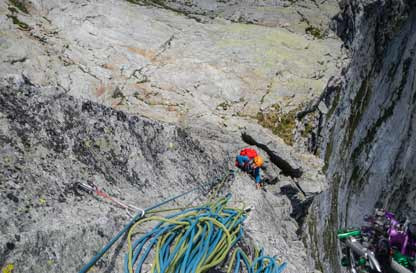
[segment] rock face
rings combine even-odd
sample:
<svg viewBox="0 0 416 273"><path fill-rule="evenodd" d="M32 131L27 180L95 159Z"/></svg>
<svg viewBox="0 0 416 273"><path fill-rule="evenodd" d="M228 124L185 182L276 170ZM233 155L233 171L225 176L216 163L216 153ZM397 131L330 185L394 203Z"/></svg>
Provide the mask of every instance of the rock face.
<svg viewBox="0 0 416 273"><path fill-rule="evenodd" d="M91 181L104 188L110 194L128 202L147 207L157 199L162 199L176 191L187 189L208 178L215 177L226 172L224 158L215 158L208 156L203 147L184 130L133 116L87 101L81 102L54 89L42 90L22 85L17 89L4 85L0 91L1 117L1 185L2 189L1 222L1 245L6 247L7 243L15 245L14 249L2 248L1 265L12 262L17 272L43 272L54 271L63 272L74 271L119 229L126 220L123 216L123 210L119 211L107 203L82 195L77 191L74 183ZM105 267L108 272L119 271L111 258L98 267ZM223 154L212 146L212 154Z"/></svg>
<svg viewBox="0 0 416 273"><path fill-rule="evenodd" d="M124 1L120 0L98 1L77 0L73 1L11 0L0 2L0 196L0 270L12 264L17 272L75 272L126 223L125 213L105 200L82 193L74 185L78 182L93 182L111 195L136 206L147 207L162 199L222 176L233 168L235 155L243 147L254 144L266 160L267 169L263 171L267 192L255 191L252 179L244 173L237 173L235 179L224 186L220 193L232 192L236 200L243 200L255 207L246 224L247 236L272 255L279 255L289 263L286 272L313 272L315 267L300 236L306 212L314 196L327 189L328 185L321 171L322 161L313 156L299 152L258 124L260 116L264 126L272 129L286 120L289 125L281 129L291 136L295 113L308 100L318 97L330 77L337 74L344 57L340 49L341 43L329 29L329 20L338 10L336 1ZM122 272L122 255L127 248L121 241L95 268L95 272ZM206 200L206 196L192 195L179 200L175 205L197 204ZM288 117L275 116L270 123L262 112L274 114L275 108Z"/></svg>
<svg viewBox="0 0 416 273"><path fill-rule="evenodd" d="M152 5L166 8L201 22L210 22L216 18L223 18L235 22L266 26L271 27L282 27L291 31L304 34L305 32L321 38L331 35L332 31L330 30L331 20L339 11L338 3L335 1L302 1L268 0L264 1L248 0L244 1L230 0L182 0L178 1L170 0L165 1L151 0L142 1L138 0L130 0L132 3Z"/></svg>
<svg viewBox="0 0 416 273"><path fill-rule="evenodd" d="M416 7L413 1L342 1L343 11L337 18L338 24L338 31L351 51L351 62L339 78L339 83L330 95L323 100L330 109L324 119L321 135L323 141L321 154L325 161L325 168L331 185L329 190L322 195L319 202L313 204L316 214L308 219L311 230L324 231L323 236L319 235L310 241L320 241L315 249L322 249L321 255L317 257L317 265L325 272L341 272L336 250L336 227L362 226L364 215L372 213L375 207L384 207L402 217L408 217L414 222L416 218L416 208L414 200L416 192L415 169L416 148L414 128L416 124L415 54L416 46Z"/></svg>
<svg viewBox="0 0 416 273"><path fill-rule="evenodd" d="M56 88L40 88L32 86L23 79L15 78L2 83L0 94L0 123L1 159L0 164L1 210L0 263L1 267L12 264L17 272L63 272L76 271L127 222L124 211L102 198L94 198L76 188L76 182L93 182L112 196L136 206L147 207L172 195L211 181L219 180L233 166L235 153L242 147L246 145L239 136L225 131L196 128L185 129L132 115L86 100L79 100ZM246 223L246 234L256 244L264 247L267 253L280 256L290 264L286 272L311 272L311 262L297 233L299 226L293 217L292 201L285 192L280 190L283 185L297 187L290 178L279 174L279 168L273 165L266 152L259 149L265 159L268 167L263 175L279 183L267 186L267 192L255 191L253 182L249 176L240 172L220 190L222 194L232 192L235 201L241 200L255 207ZM281 156L291 162L297 157L299 165L306 166L306 177L315 177L314 181L325 184L325 177L318 172L322 166L316 159L302 159L302 155L284 152L289 148L283 143L274 142L273 147L279 148ZM123 253L127 250L123 240L94 268L98 272L122 272ZM169 206L175 206L200 203L207 199L199 192L178 200ZM299 177L299 184L308 184L308 180ZM263 139L270 143L274 137L265 135Z"/></svg>
<svg viewBox="0 0 416 273"><path fill-rule="evenodd" d="M294 108L320 93L331 75L335 73L337 64L341 57L339 40L334 38L316 39L312 35L263 25L231 22L218 15L204 24L184 16L180 13L150 5L140 5L127 1L72 1L26 1L26 14L5 0L0 3L2 42L1 71L13 74L24 74L33 84L61 86L71 95L84 98L132 113L139 113L153 119L183 124L184 126L209 123L219 124L237 129L241 119L248 118L255 119L259 111L277 103L287 110ZM306 26L293 7L277 7L276 10L289 11L296 15L292 21ZM254 5L250 10L262 10ZM200 7L204 1L196 1ZM238 8L228 3L229 7Z"/></svg>

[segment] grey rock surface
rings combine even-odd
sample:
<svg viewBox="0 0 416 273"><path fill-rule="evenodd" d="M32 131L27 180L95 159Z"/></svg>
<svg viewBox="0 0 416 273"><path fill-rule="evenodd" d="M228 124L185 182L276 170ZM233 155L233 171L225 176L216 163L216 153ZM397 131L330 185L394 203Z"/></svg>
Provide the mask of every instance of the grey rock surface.
<svg viewBox="0 0 416 273"><path fill-rule="evenodd" d="M330 19L338 10L336 1L158 1L84 0L68 1L22 0L10 1L0 0L0 78L7 80L0 82L0 185L1 189L0 224L0 268L13 263L16 272L74 272L121 228L126 219L124 212L101 199L84 194L74 189L74 182L92 181L111 195L129 203L143 207L224 174L233 166L235 156L242 147L254 144L266 160L267 169L262 173L270 184L266 185L267 192L255 191L251 177L239 172L234 181L223 189L223 193L231 191L237 199L244 199L256 208L247 223L247 235L270 254L279 255L290 264L286 272L313 272L315 267L308 250L300 239L304 218L313 196L327 188L325 177L321 173L322 161L311 155L299 152L257 124L257 113L276 104L285 112L297 109L311 99L317 98L331 76L337 73L345 58L340 48L341 43L329 29ZM95 268L95 272L121 272L125 244L119 243ZM174 205L200 203L206 199L196 196L189 196ZM244 131L255 140L249 144L240 137ZM302 170L295 175L288 170Z"/></svg>
<svg viewBox="0 0 416 273"><path fill-rule="evenodd" d="M321 36L326 36L331 35L330 27L332 18L338 13L339 9L338 2L331 0L327 1L303 0L299 1L281 0L265 0L261 1L251 0L242 1L232 0L182 0L178 1L172 0L165 1L149 0L145 1L135 0L131 0L134 2L142 5L149 4L166 8L187 16L201 22L210 22L217 18L223 18L231 21L271 27L282 27L301 34L309 33L311 26L318 32L316 35Z"/></svg>
<svg viewBox="0 0 416 273"><path fill-rule="evenodd" d="M337 250L336 228L364 225L364 216L372 213L375 207L382 207L396 213L397 217L408 217L412 222L416 222L416 209L414 198L416 192L415 169L415 104L416 92L415 85L416 16L416 7L413 1L342 1L343 11L337 18L338 31L351 51L351 62L339 76L339 82L323 100L329 108L328 115L321 115L322 121L320 136L321 156L325 161L325 168L330 184L330 189L321 195L320 201L313 204L311 209L316 212L307 221L312 232L315 228L315 238L307 239L317 244L311 249L320 253L315 259L318 268L325 272L341 272Z"/></svg>
<svg viewBox="0 0 416 273"><path fill-rule="evenodd" d="M34 84L60 86L74 96L84 98L132 113L139 113L149 118L188 125L213 123L236 128L242 118L255 118L260 109L279 102L286 109L294 108L320 93L329 77L337 71L337 62L341 59L340 41L334 38L318 39L304 33L291 32L283 28L233 22L219 18L209 23L203 24L172 11L151 6L133 4L127 1L32 1L28 2L28 14L21 12L12 12L10 2L0 1L0 8L2 39L2 52L0 66L1 73L24 74ZM11 16L28 25L24 31ZM278 10L287 10L281 6Z"/></svg>
<svg viewBox="0 0 416 273"><path fill-rule="evenodd" d="M33 87L21 78L12 78L2 83L0 91L0 125L1 157L0 166L1 208L0 263L2 267L10 264L14 265L16 272L61 272L76 271L128 221L125 212L104 199L86 194L75 187L76 182L92 182L112 196L139 207L148 207L156 202L222 176L233 166L235 154L246 145L238 135L234 136L225 131L197 128L184 129L173 125L161 123L113 109L87 100L81 100L66 94L62 89ZM254 183L251 177L245 173L237 172L235 180L225 185L221 193L231 192L236 200L243 200L254 208L246 224L246 234L256 244L264 247L266 252L280 257L289 263L287 272L311 272L310 261L303 244L297 233L299 226L292 216L292 202L277 184L266 186L267 192L254 190ZM120 272L126 247L122 241L93 268L97 272ZM291 182L290 178L278 175L279 169L271 163L266 152L258 149L266 159L268 170L264 175L275 175L276 180ZM174 202L171 206L202 203L207 198L194 194ZM292 160L292 155L284 152L284 144L275 143L275 147L280 145L282 156ZM312 163L305 160L304 167Z"/></svg>
<svg viewBox="0 0 416 273"><path fill-rule="evenodd" d="M276 138L267 130L262 128L256 130L257 134L250 133L255 129L252 127L248 127L243 133L242 138L247 144L254 145L263 150L273 163L275 165L280 169L283 176L292 178L294 181L298 181L303 193L309 195L320 193L327 189L326 180L322 171L323 162L316 159L316 157L310 154L300 153L295 151L288 146L281 140ZM308 165L304 163L308 161Z"/></svg>

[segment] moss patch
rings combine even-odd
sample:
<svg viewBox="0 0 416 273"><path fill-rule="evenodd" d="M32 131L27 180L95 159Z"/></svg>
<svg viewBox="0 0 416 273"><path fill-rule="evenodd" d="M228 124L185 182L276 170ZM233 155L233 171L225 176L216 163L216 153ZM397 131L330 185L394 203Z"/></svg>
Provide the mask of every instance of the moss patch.
<svg viewBox="0 0 416 273"><path fill-rule="evenodd" d="M310 25L305 29L305 33L309 34L316 38L317 39L324 39L325 37L325 32L321 29L317 27Z"/></svg>
<svg viewBox="0 0 416 273"><path fill-rule="evenodd" d="M361 168L358 166L354 166L353 170L351 174L350 181L350 186L351 190L348 195L349 196L352 194L350 193L356 193L360 191L363 186L364 185L365 185L368 180L367 174L368 170L366 171ZM350 198L348 197L348 203Z"/></svg>
<svg viewBox="0 0 416 273"><path fill-rule="evenodd" d="M192 14L183 10L177 9L168 5L165 0L125 0L133 4L143 5L156 6L161 7L167 10L169 10L178 14L181 14L187 16Z"/></svg>
<svg viewBox="0 0 416 273"><path fill-rule="evenodd" d="M8 9L12 14L17 13L18 13L18 10L14 7L13 6L9 6Z"/></svg>
<svg viewBox="0 0 416 273"><path fill-rule="evenodd" d="M335 110L339 103L340 97L340 92L341 94L340 88L337 88L335 96L332 102L331 108L329 110L327 114L327 117L328 119L332 116L335 111Z"/></svg>
<svg viewBox="0 0 416 273"><path fill-rule="evenodd" d="M307 246L311 247L311 252L310 250L311 255L315 262L315 269L319 270L322 272L324 271L323 268L322 262L320 261L319 252L318 240L317 223L316 217L313 212L308 216L307 221L307 225L309 234L311 241L309 245L308 245L304 242L305 246Z"/></svg>
<svg viewBox="0 0 416 273"><path fill-rule="evenodd" d="M361 140L357 146L353 151L351 157L354 167L351 173L349 182L353 191L357 192L360 191L367 181L367 174L368 170L366 171L359 167L358 160L361 154L368 155L369 151L379 129L394 113L394 109L397 103L400 99L402 95L403 91L408 79L410 66L412 61L412 57L410 57L403 61L402 70L402 77L400 81L399 85L394 91L390 103L387 108L382 111L380 117L376 121L367 131L365 137Z"/></svg>
<svg viewBox="0 0 416 273"><path fill-rule="evenodd" d="M271 129L273 133L277 135L283 139L285 143L292 146L294 142L294 132L296 125L296 114L298 111L298 109L295 109L286 113L283 112L279 104L273 104L268 110L264 111L258 112L257 117L259 124L266 128Z"/></svg>
<svg viewBox="0 0 416 273"><path fill-rule="evenodd" d="M325 255L334 270L338 268L335 272L339 272L339 265L337 257L337 236L336 231L338 227L338 191L340 183L340 177L336 174L334 177L333 182L331 188L331 206L330 213L327 219L323 233L323 241L324 249L326 249Z"/></svg>
<svg viewBox="0 0 416 273"><path fill-rule="evenodd" d="M18 16L8 14L7 17L11 19L12 19L13 23L13 24L17 25L19 29L27 31L27 30L31 30L30 29L29 25L21 21L16 17Z"/></svg>
<svg viewBox="0 0 416 273"><path fill-rule="evenodd" d="M332 128L330 134L329 140L326 148L325 151L324 165L322 169L322 170L325 174L327 170L329 165L329 161L332 154L333 147L333 143L332 143L334 128Z"/></svg>
<svg viewBox="0 0 416 273"><path fill-rule="evenodd" d="M9 0L9 3L20 11L24 13L29 14L29 13L23 1L19 0Z"/></svg>
<svg viewBox="0 0 416 273"><path fill-rule="evenodd" d="M411 61L412 63L412 58L408 57L403 63L402 72L402 77L399 86L395 90L392 97L390 105L385 109L383 111L381 115L373 125L369 128L365 137L361 140L359 144L352 153L352 160L356 160L368 144L372 143L375 137L378 130L386 120L392 116L396 105L402 95L403 90L407 82Z"/></svg>
<svg viewBox="0 0 416 273"><path fill-rule="evenodd" d="M231 104L227 101L225 101L223 102L218 105L217 105L216 109L219 110L224 110L224 111L228 110L231 106Z"/></svg>
<svg viewBox="0 0 416 273"><path fill-rule="evenodd" d="M255 63L262 64L252 69L252 75L258 77L263 77L269 80L271 73L276 72L276 64L280 63L286 66L285 70L290 71L296 71L296 75L309 74L316 70L316 63L321 60L324 54L330 50L327 46L317 41L311 41L300 35L292 33L283 29L266 27L255 25L251 25L234 23L227 25L222 25L218 26L220 33L225 32L229 34L225 37L219 37L214 34L212 38L217 41L215 47L222 49L227 48L231 49L240 48L241 52L248 55L244 57ZM312 85L319 85L320 91L324 84L322 80L310 79L305 79L298 77L295 79L289 79L288 84L292 83L301 88Z"/></svg>
<svg viewBox="0 0 416 273"><path fill-rule="evenodd" d="M369 82L370 74L362 83L360 88L352 103L352 112L349 118L349 122L347 138L347 145L351 144L352 138L362 116L364 112L367 107L371 97L371 86Z"/></svg>
<svg viewBox="0 0 416 273"><path fill-rule="evenodd" d="M9 3L8 10L12 13L5 16L12 20L13 24L17 25L19 29L24 30L30 30L30 29L29 25L24 22L20 21L16 14L20 11L24 13L28 14L28 12L22 1L16 0L9 0Z"/></svg>
<svg viewBox="0 0 416 273"><path fill-rule="evenodd" d="M307 138L313 131L314 127L312 123L311 122L307 122L305 125L305 129L302 131L301 136L305 138Z"/></svg>

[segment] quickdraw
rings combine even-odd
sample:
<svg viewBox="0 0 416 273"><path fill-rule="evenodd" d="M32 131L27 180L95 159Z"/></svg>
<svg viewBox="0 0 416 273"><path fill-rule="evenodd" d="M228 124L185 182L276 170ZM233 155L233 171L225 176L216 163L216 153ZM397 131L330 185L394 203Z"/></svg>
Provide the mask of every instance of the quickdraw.
<svg viewBox="0 0 416 273"><path fill-rule="evenodd" d="M90 182L87 184L79 182L78 187L89 194L94 194L110 201L122 208L126 210L126 214L131 218L136 214L140 212L142 212L144 216L144 210L130 204L126 204L117 199L113 197L112 197L102 190L100 190L97 186Z"/></svg>

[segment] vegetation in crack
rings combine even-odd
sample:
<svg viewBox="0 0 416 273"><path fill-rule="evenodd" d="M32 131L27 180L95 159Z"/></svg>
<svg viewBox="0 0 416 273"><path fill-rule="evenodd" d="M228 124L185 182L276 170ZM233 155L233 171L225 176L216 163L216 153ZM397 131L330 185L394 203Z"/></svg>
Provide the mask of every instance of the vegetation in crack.
<svg viewBox="0 0 416 273"><path fill-rule="evenodd" d="M388 107L382 110L381 114L366 132L365 136L354 149L351 154L352 169L348 184L350 185L351 190L348 194L347 202L349 202L351 194L359 192L367 182L367 174L370 168L364 169L360 166L359 161L360 156L364 153L368 161L368 155L369 151L378 131L382 126L386 120L393 116L396 105L402 96L402 94L409 77L409 70L413 58L409 57L404 60L402 64L401 79L398 85L392 94L392 98L389 102ZM352 117L350 121L352 120L352 125L350 122L350 126L356 127L358 122ZM352 137L351 128L349 128L350 131L349 136L349 143L351 143ZM368 78L362 84L362 89L367 89L365 82ZM359 94L364 94L365 92L360 90ZM364 108L360 108L360 113L361 113ZM397 66L393 69L397 72Z"/></svg>
<svg viewBox="0 0 416 273"><path fill-rule="evenodd" d="M311 251L310 252L312 257L315 262L315 269L319 270L324 273L324 268L321 260L319 254L320 253L319 249L318 230L317 232L318 223L315 215L312 211L307 217L307 222L306 220L308 231L308 236L310 236L310 240L309 243L306 239L306 236L303 237L303 241L305 245L309 245L311 247Z"/></svg>
<svg viewBox="0 0 416 273"><path fill-rule="evenodd" d="M354 193L358 193L362 188L368 181L368 179L367 175L371 168L364 168L360 166L355 162L354 163L349 181L350 188L349 195L353 194ZM349 202L349 201L350 200L346 201Z"/></svg>
<svg viewBox="0 0 416 273"><path fill-rule="evenodd" d="M350 145L354 134L357 127L361 119L363 114L367 107L371 98L371 92L372 87L371 86L370 79L371 73L362 81L361 86L354 99L351 105L351 113L349 117L348 124L348 131L346 141L346 145Z"/></svg>
<svg viewBox="0 0 416 273"><path fill-rule="evenodd" d="M324 39L326 37L325 32L321 29L317 27L310 25L305 29L305 33L311 35L317 39Z"/></svg>
<svg viewBox="0 0 416 273"><path fill-rule="evenodd" d="M20 29L26 31L30 30L31 29L29 25L18 18L19 11L28 14L28 12L25 6L22 1L16 0L9 0L9 4L8 9L11 13L12 14L6 14L7 18L11 19L13 23L14 24Z"/></svg>
<svg viewBox="0 0 416 273"><path fill-rule="evenodd" d="M299 21L306 23L307 25L307 27L305 29L305 33L310 35L317 39L324 39L327 35L327 34L323 29L316 26L311 23L304 14L299 11L296 12L301 16L301 20Z"/></svg>
<svg viewBox="0 0 416 273"><path fill-rule="evenodd" d="M412 83L411 88L412 90L416 90L415 88L415 84L416 80L414 77ZM415 92L412 99L412 103L415 104L416 100L416 92Z"/></svg>
<svg viewBox="0 0 416 273"><path fill-rule="evenodd" d="M12 15L9 14L5 16L9 17L8 18L12 20L13 24L17 25L19 29L26 31L30 30L30 29L29 25L24 22L20 20L19 19L16 15L12 14Z"/></svg>
<svg viewBox="0 0 416 273"><path fill-rule="evenodd" d="M189 16L189 18L192 14L192 13L182 9L178 9L173 7L168 4L168 1L162 0L125 0L133 4L143 5L160 7L164 9L169 10L178 14L181 14L185 16Z"/></svg>
<svg viewBox="0 0 416 273"><path fill-rule="evenodd" d="M21 49L40 54L38 63L33 70L33 55L19 50L17 62L28 60L25 64L14 65L15 70L25 68L24 72L35 84L61 84L71 90L71 94L85 98L82 102L69 103L67 97L54 101L33 100L22 109L11 114L21 117L5 117L4 129L12 123L22 151L38 145L41 149L32 155L37 160L46 152L63 157L59 167L72 169L55 171L64 177L66 183L95 176L104 181L104 186L121 195L128 191L127 198L134 199L138 193L154 199L201 181L210 168L218 170L225 165L231 166L229 158L237 147L245 144L236 135L243 126L254 126L251 132L264 131L256 122L269 129L289 146L294 144L297 109L286 111L290 106L276 104L266 111L251 111L259 105L247 105L241 113L250 113L257 120L241 119L233 115L244 102L233 104L242 96L249 102L255 97L257 103L261 95L257 91L263 89L277 68L285 72L274 79L273 94L259 101L268 106L272 100L288 99L292 105L304 100L306 96L315 97L329 74L337 72L341 61L334 48L340 46L334 37L324 41L315 40L325 38L325 26L319 26L319 18L313 18L313 25L298 24L298 17L288 13L287 17L280 18L278 24L241 30L241 25L233 24L227 17L203 26L162 8L187 16L192 9L200 12L198 7L186 8L183 3L197 1L147 0L127 0L112 6L113 14L106 13L108 7L99 1L70 1L61 9L42 1L31 7L28 0L8 0L10 14L7 26L16 29L11 22L28 31L31 26L19 20L26 21L37 28L32 36L15 30L19 38L27 38ZM308 258L293 233L297 226L287 211L301 224L307 208L304 203L293 203L291 208L286 196L273 196L282 184L302 176L301 166L307 172L299 181L306 184L304 190L315 187L322 191L326 190L326 181L320 170L322 160L283 144L274 136L267 133L267 141L254 135L242 135L245 142L260 147L271 159L269 173L278 177L281 168L284 178L266 192L254 190L247 175L241 173L241 184L232 184L236 189L260 204L257 209L264 207L262 197L279 198L267 208L273 211L278 207L276 224L269 225L267 218L272 214L255 215L262 220L260 232L266 242L282 239L287 246L274 244L281 249L288 247L285 253L294 262L290 272L309 272ZM338 216L337 206L331 203L331 212L323 231L315 216L308 221L308 231L313 235L312 248L317 270L325 271L328 259L334 264L335 239L334 230ZM359 137L356 133L362 122L368 103L375 95L368 78L363 82L353 103L356 107L344 138L356 144ZM249 0L246 9L237 9L231 5L226 11L234 14L238 21L275 14L273 9L268 9L266 2ZM128 111L167 121L165 130L157 125L148 126L126 113L85 101L90 100L115 107L114 99L123 105L127 95L132 95L131 107L123 107ZM334 173L339 153L337 139L345 127L333 126L326 148L324 172ZM147 55L158 56L157 46L171 31L178 35L178 41L171 52L157 60ZM174 129L177 118L176 108L170 113L152 105L191 107L183 125L188 131ZM55 27L38 18L26 16L18 4L32 11L36 7L42 8L39 12L50 11L51 20L60 26L55 35ZM322 100L329 108L327 119L349 106L344 99L342 107L337 107L343 95L339 88L332 100ZM152 77L152 84L135 85L149 81L145 75L125 79L132 69L147 63L151 66L146 70ZM64 70L59 59L71 57L82 60L82 73L73 65ZM315 119L303 120L304 128L299 134L305 138L314 131ZM263 55L271 50L280 54L270 64L274 69L264 68ZM86 221L105 226L105 218L112 218L111 211L103 210L102 223L90 221L87 213L94 213L95 206L89 211L85 208ZM51 38L51 44L33 46L33 35L40 35ZM59 188L63 184L52 175L39 182ZM331 202L338 199L339 176L332 189ZM206 6L240 2L222 0L202 2ZM353 179L360 183L363 171L351 168ZM89 21L87 26L82 22L91 10L100 16ZM95 96L95 88L99 83L107 92ZM78 236L91 238L96 229L91 229ZM329 252L324 258L320 253L322 241ZM68 84L67 75L80 79L78 83ZM87 243L81 255L88 255L93 251ZM58 17L76 11L79 18ZM105 239L114 231L109 228L106 233L97 234ZM296 25L299 38L292 35L291 25ZM8 165L13 165L14 158L10 156L4 159ZM84 74L90 71L102 76L92 78ZM79 208L68 202L67 206L77 213ZM319 77L311 76L310 70L319 70ZM91 200L84 199L76 205L90 204ZM108 272L118 269L113 260ZM252 14L251 3L260 4ZM126 27L125 17L132 23L130 28ZM279 232L268 232L266 225ZM152 201L139 198L140 204ZM399 62L392 71L401 69ZM187 100L193 94L198 100ZM78 257L67 257L70 263ZM217 13L208 11L207 18ZM108 45L107 40L113 41L114 47ZM68 239L63 236L61 242L67 243ZM320 120L326 118L317 111ZM221 117L228 122L223 127ZM26 160L35 166L39 162ZM137 50L129 50L129 46L135 46ZM328 110L321 105L322 113ZM301 7L309 14L308 7ZM6 102L12 108L13 101ZM264 5L264 14L259 14ZM350 60L344 58L343 65ZM215 112L215 108L226 112ZM192 51L185 51L191 45ZM296 92L296 98L289 96ZM23 194L17 197L22 200Z"/></svg>
<svg viewBox="0 0 416 273"><path fill-rule="evenodd" d="M300 105L301 108L304 108L296 114L296 119L301 120L309 114L317 111L320 103L324 102L326 106L327 105L332 105L326 116L328 120L335 110L338 104L341 93L341 87L340 78L336 77L331 77L328 82L324 90L318 98L311 102L306 104L306 106ZM336 93L334 98L333 92Z"/></svg>
<svg viewBox="0 0 416 273"><path fill-rule="evenodd" d="M16 8L20 11L24 13L29 14L28 10L25 5L24 1L20 0L9 0L9 4Z"/></svg>
<svg viewBox="0 0 416 273"><path fill-rule="evenodd" d="M404 37L400 44L399 50L397 50L397 58L396 56L397 61L393 61L388 71L388 76L390 81L393 81L396 75L397 71L400 66L401 62L406 51L405 49L408 43L409 39L408 37Z"/></svg>
<svg viewBox="0 0 416 273"><path fill-rule="evenodd" d="M305 129L301 132L301 136L305 138L309 136L310 136L314 129L314 125L310 122L306 122L305 127Z"/></svg>
<svg viewBox="0 0 416 273"><path fill-rule="evenodd" d="M336 109L339 103L340 99L341 92L340 88L337 88L334 98L332 102L331 107L328 112L326 116L328 119L332 116Z"/></svg>
<svg viewBox="0 0 416 273"><path fill-rule="evenodd" d="M257 112L257 119L259 124L266 128L271 129L272 132L282 138L287 145L293 146L294 142L294 131L296 127L296 115L299 110L303 107L299 105L299 107L286 113L282 111L282 107L278 104L274 104L265 110Z"/></svg>
<svg viewBox="0 0 416 273"><path fill-rule="evenodd" d="M329 137L327 145L325 149L324 165L322 169L323 172L326 173L328 169L330 159L332 154L333 146L334 128L335 127L332 127L330 133L330 137Z"/></svg>
<svg viewBox="0 0 416 273"><path fill-rule="evenodd" d="M365 136L353 151L351 157L354 162L364 150L364 149L368 144L372 143L375 137L378 130L386 120L392 116L395 107L398 101L400 100L403 90L408 79L410 65L412 61L412 57L408 57L403 63L402 68L402 77L399 86L395 90L392 95L392 99L388 107L383 110L381 115L371 127L367 131Z"/></svg>
<svg viewBox="0 0 416 273"><path fill-rule="evenodd" d="M339 174L334 174L330 192L331 193L330 198L330 209L331 207L330 213L326 220L324 229L323 234L323 243L325 250L325 256L329 261L333 269L336 269L336 272L339 272L339 266L337 248L337 238L338 216L338 194L340 182L341 180Z"/></svg>
<svg viewBox="0 0 416 273"><path fill-rule="evenodd" d="M112 98L116 99L120 99L120 101L116 104L119 105L124 105L127 98L126 97L123 93L119 87L116 87L112 96Z"/></svg>
<svg viewBox="0 0 416 273"><path fill-rule="evenodd" d="M389 199L388 205L388 209L399 212L397 216L399 217L406 218L406 212L409 211L409 208L406 201L407 196L401 193L406 193L410 192L412 180L408 177L404 177L403 179L403 183L398 187L394 189Z"/></svg>

